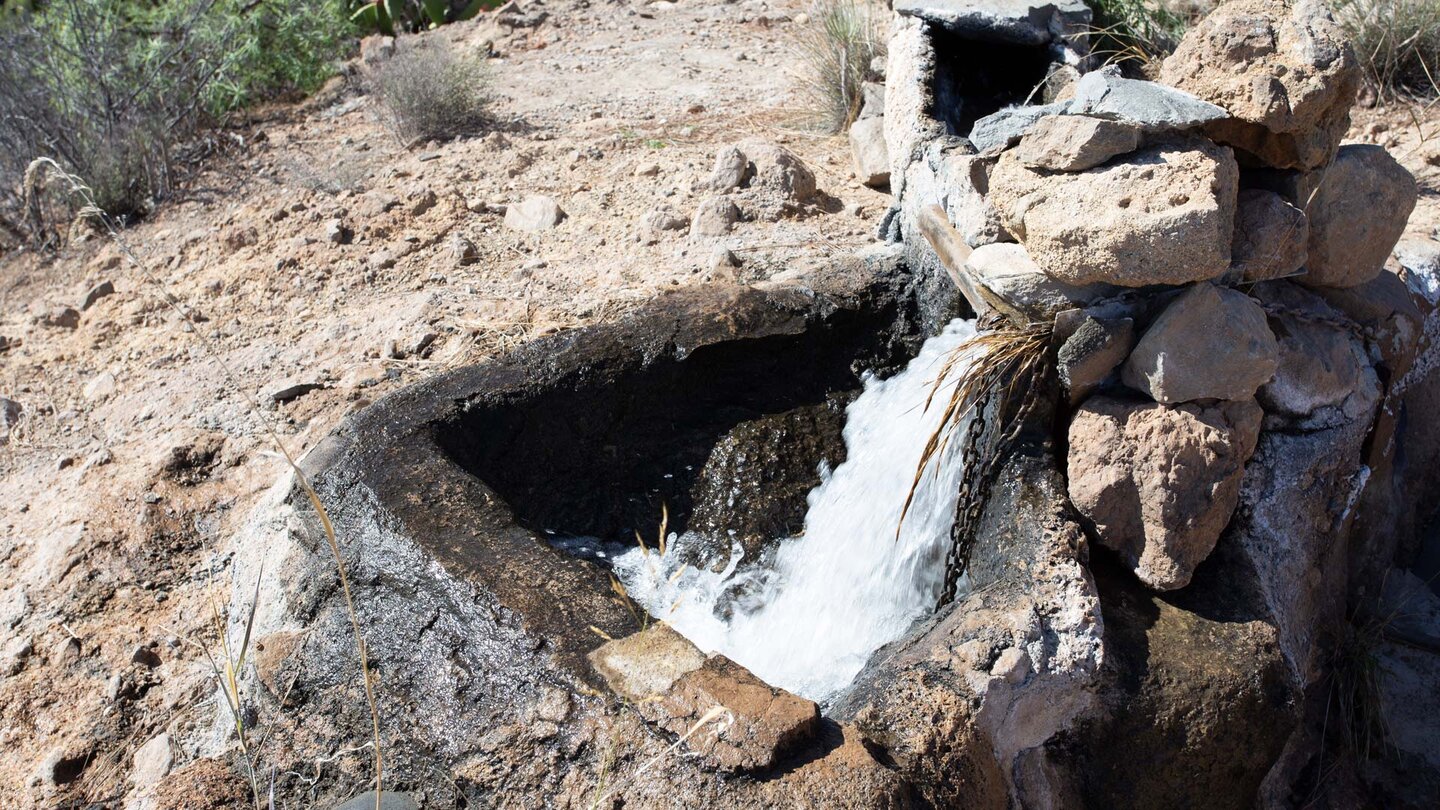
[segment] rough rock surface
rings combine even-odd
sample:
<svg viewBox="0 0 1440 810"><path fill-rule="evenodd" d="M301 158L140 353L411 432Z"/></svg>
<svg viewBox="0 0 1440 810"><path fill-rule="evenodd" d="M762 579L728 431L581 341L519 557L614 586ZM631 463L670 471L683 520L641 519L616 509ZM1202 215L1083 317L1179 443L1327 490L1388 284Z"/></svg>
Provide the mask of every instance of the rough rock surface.
<svg viewBox="0 0 1440 810"><path fill-rule="evenodd" d="M971 254L965 264L985 286L998 294L1036 320L1048 320L1058 311L1084 305L1117 292L1117 288L1105 284L1073 285L1058 280L1044 273L1030 258L1022 245L1014 243L997 243L979 246Z"/></svg>
<svg viewBox="0 0 1440 810"><path fill-rule="evenodd" d="M729 197L718 196L705 199L698 205L690 225L690 234L692 238L706 238L723 236L729 233L734 223L740 219L741 211Z"/></svg>
<svg viewBox="0 0 1440 810"><path fill-rule="evenodd" d="M981 155L994 156L1017 143L1044 119L1065 114L1071 107L1067 101L1042 105L1017 106L1003 109L977 120L967 137L973 146Z"/></svg>
<svg viewBox="0 0 1440 810"><path fill-rule="evenodd" d="M1003 41L1027 45L1044 45L1059 37L1078 33L1091 21L1091 10L1082 0L1057 0L1043 4L1027 0L898 0L892 6L902 16L915 17L975 39Z"/></svg>
<svg viewBox="0 0 1440 810"><path fill-rule="evenodd" d="M856 177L862 184L873 187L883 187L889 183L890 173L890 163L884 137L884 126L883 117L877 117L859 119L851 125L849 134Z"/></svg>
<svg viewBox="0 0 1440 810"><path fill-rule="evenodd" d="M1244 466L1254 449L1263 413L1253 401L1174 406L1121 400L1098 394L1085 402L1076 413L1069 428L1069 492L1072 501L1091 526L1097 541L1119 553L1125 563L1145 585L1158 590L1175 590L1188 584L1197 566L1210 554L1235 508Z"/></svg>
<svg viewBox="0 0 1440 810"><path fill-rule="evenodd" d="M565 213L553 198L542 195L531 195L521 203L507 207L504 219L505 225L510 228L523 231L542 231L554 228L566 217Z"/></svg>
<svg viewBox="0 0 1440 810"><path fill-rule="evenodd" d="M1125 384L1161 403L1171 404L1203 399L1247 400L1274 375L1278 360L1278 346L1261 307L1241 292L1199 283L1173 300L1144 333L1121 373Z"/></svg>
<svg viewBox="0 0 1440 810"><path fill-rule="evenodd" d="M831 710L832 717L857 724L870 746L916 780L917 789L925 806L983 808L1066 806L1073 792L1048 746L1094 707L1092 685L1101 661L1100 616L1095 586L1080 560L1085 536L1065 504L1062 480L1045 452L1031 448L1012 457L1001 471L984 511L970 563L971 592L930 618L871 662Z"/></svg>
<svg viewBox="0 0 1440 810"><path fill-rule="evenodd" d="M1378 276L1403 232L1418 197L1415 178L1383 148L1375 145L1352 144L1341 147L1318 183L1318 189L1306 209L1310 224L1308 246L1307 274L1299 281L1309 286L1346 287L1363 283Z"/></svg>
<svg viewBox="0 0 1440 810"><path fill-rule="evenodd" d="M1128 357L1135 344L1134 322L1131 318L1100 319L1086 316L1082 322L1057 350L1057 371L1072 405L1078 404L1102 385Z"/></svg>
<svg viewBox="0 0 1440 810"><path fill-rule="evenodd" d="M749 158L736 146L732 145L721 150L716 156L710 177L705 182L710 191L725 193L742 186L749 176Z"/></svg>
<svg viewBox="0 0 1440 810"><path fill-rule="evenodd" d="M1271 167L1309 170L1324 166L1332 157L1349 124L1349 111L1359 85L1360 75L1357 59L1342 30L1319 0L1237 0L1223 6L1189 30L1162 68L1159 80L1225 108L1232 118L1212 123L1205 129L1212 137Z"/></svg>
<svg viewBox="0 0 1440 810"><path fill-rule="evenodd" d="M1041 118L1021 140L1018 151L1019 160L1028 167L1058 171L1082 171L1100 165L1113 157L1133 151L1138 147L1140 130L1131 125L1089 116L1075 115L1055 115Z"/></svg>
<svg viewBox="0 0 1440 810"><path fill-rule="evenodd" d="M817 188L815 175L798 156L784 147L764 141L750 140L738 145L749 161L749 181L741 196L747 211L751 211L762 220L773 221L785 214L795 212L815 195Z"/></svg>
<svg viewBox="0 0 1440 810"><path fill-rule="evenodd" d="M680 677L703 666L707 656L687 639L665 625L657 624L638 633L605 643L588 655L588 660L615 693L633 702L649 701L665 694Z"/></svg>
<svg viewBox="0 0 1440 810"><path fill-rule="evenodd" d="M1349 319L1316 296L1283 280L1256 285L1251 291L1260 301L1281 309L1270 316L1269 321L1278 344L1278 362L1274 378L1259 389L1256 396L1269 415L1277 416L1294 425L1308 429L1362 418L1373 412L1380 395L1380 385L1362 340L1343 326Z"/></svg>
<svg viewBox="0 0 1440 810"><path fill-rule="evenodd" d="M1292 275L1298 272L1306 262L1309 225L1306 214L1276 193L1259 189L1244 189L1239 192L1236 226L1232 246L1232 276L1243 282L1263 281Z"/></svg>
<svg viewBox="0 0 1440 810"><path fill-rule="evenodd" d="M1187 130L1227 118L1226 110L1187 93L1154 82L1123 78L1111 70L1100 70L1086 74L1076 83L1070 109L1070 113L1089 115L1125 123L1151 134Z"/></svg>
<svg viewBox="0 0 1440 810"><path fill-rule="evenodd" d="M1072 284L1107 283L1125 286L1176 284L1219 277L1229 267L1239 171L1229 150L1194 138L1154 145L1086 172L1053 174L1026 167L1014 153L1003 154L990 179L991 198L1008 230L1023 243L1036 264L1049 275Z"/></svg>

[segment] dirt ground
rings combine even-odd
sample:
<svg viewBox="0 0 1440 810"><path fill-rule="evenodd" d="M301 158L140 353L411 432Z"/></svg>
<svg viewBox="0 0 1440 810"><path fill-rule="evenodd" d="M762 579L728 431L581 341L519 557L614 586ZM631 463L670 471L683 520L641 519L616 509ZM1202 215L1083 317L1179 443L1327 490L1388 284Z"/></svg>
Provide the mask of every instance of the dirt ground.
<svg viewBox="0 0 1440 810"><path fill-rule="evenodd" d="M846 139L819 136L796 127L794 27L799 0L625 4L554 0L537 27L503 29L484 22L440 31L463 48L494 48L495 127L480 137L403 149L384 124L359 68L303 104L264 110L222 134L227 146L174 200L124 235L146 264L136 268L109 240L93 235L51 257L21 252L0 260L0 394L24 408L0 452L0 807L121 806L132 792L135 750L164 731L211 724L217 698L203 646L213 643L212 614L228 589L229 536L284 468L251 407L272 423L291 452L303 453L353 410L438 370L490 357L539 334L615 317L667 287L713 281L753 282L869 244L889 197L855 182ZM818 176L821 203L780 222L741 222L728 238L694 241L683 230L649 231L642 221L653 210L691 217L718 149L752 136L783 144L799 154ZM1425 191L1410 230L1428 236L1440 222L1440 104L1358 109L1351 138L1384 144L1420 178ZM235 774L177 751L163 806L197 806L235 789ZM534 193L553 196L569 216L554 230L526 234L505 228L500 210ZM75 307L103 281L115 290L80 313L76 328L48 325L56 308ZM351 244L333 244L327 232L335 219L355 233ZM456 237L474 244L474 261L457 261ZM716 246L728 247L742 264L716 266ZM271 395L287 388L306 392L278 405Z"/></svg>

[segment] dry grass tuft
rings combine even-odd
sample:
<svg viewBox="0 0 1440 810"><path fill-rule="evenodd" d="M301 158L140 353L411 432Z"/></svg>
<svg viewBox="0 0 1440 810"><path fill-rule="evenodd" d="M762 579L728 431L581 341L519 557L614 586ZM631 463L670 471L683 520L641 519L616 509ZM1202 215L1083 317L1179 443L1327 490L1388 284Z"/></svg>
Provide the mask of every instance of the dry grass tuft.
<svg viewBox="0 0 1440 810"><path fill-rule="evenodd" d="M391 128L407 147L430 140L445 140L481 131L488 121L487 109L490 98L490 74L486 63L477 56L460 53L443 40L432 38L419 43L402 39L398 41L396 54L380 67L374 79L374 84Z"/></svg>
<svg viewBox="0 0 1440 810"><path fill-rule="evenodd" d="M796 46L802 69L799 80L806 107L803 117L816 127L832 133L844 131L860 113L863 83L872 78L871 62L885 53L882 34L875 9L867 0L818 0L809 10L809 20L797 35Z"/></svg>
<svg viewBox="0 0 1440 810"><path fill-rule="evenodd" d="M1368 85L1382 99L1416 95L1431 96L1440 95L1440 3L1435 0L1336 0L1334 7L1336 16L1346 31L1364 68Z"/></svg>
<svg viewBox="0 0 1440 810"><path fill-rule="evenodd" d="M967 565L988 491L1014 443L1043 394L1044 377L1048 373L1052 326L1048 324L1006 325L983 331L953 350L942 367L925 407L931 407L937 394L958 368L964 368L964 376L951 390L939 427L927 440L902 511L901 525L926 472L936 465L959 430L965 466L960 497L940 605L953 600L958 582Z"/></svg>

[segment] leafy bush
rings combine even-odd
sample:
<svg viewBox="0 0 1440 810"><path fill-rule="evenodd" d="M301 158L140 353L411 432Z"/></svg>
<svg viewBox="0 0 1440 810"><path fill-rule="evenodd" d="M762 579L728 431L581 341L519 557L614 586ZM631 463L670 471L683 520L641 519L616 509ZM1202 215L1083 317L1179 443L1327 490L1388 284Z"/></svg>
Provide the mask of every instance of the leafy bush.
<svg viewBox="0 0 1440 810"><path fill-rule="evenodd" d="M831 132L841 132L852 123L860 111L863 83L872 78L871 64L874 59L884 55L884 46L875 11L865 0L819 0L810 8L809 19L801 29L797 42L802 69L800 80L809 115L819 127Z"/></svg>
<svg viewBox="0 0 1440 810"><path fill-rule="evenodd" d="M1366 72L1368 84L1382 97L1398 94L1440 95L1440 3L1435 0L1335 0L1336 16L1344 27Z"/></svg>
<svg viewBox="0 0 1440 810"><path fill-rule="evenodd" d="M485 125L490 84L488 68L483 60L475 56L458 53L445 41L426 41L418 43L403 39L398 41L395 55L381 65L375 78L377 92L387 112L390 123L400 140L407 145L431 139L447 139L477 131Z"/></svg>
<svg viewBox="0 0 1440 810"><path fill-rule="evenodd" d="M504 0L351 0L352 18L368 31L376 31L392 36L402 33L414 33L448 23L471 19L483 10L498 7Z"/></svg>
<svg viewBox="0 0 1440 810"><path fill-rule="evenodd" d="M235 107L282 93L312 90L327 78L350 30L340 0L323 0L308 6L283 0L52 0L0 17L0 206L13 209L19 202L16 184L33 157L52 157L91 186L97 203L122 221L145 214L152 202L172 187L176 171L173 146Z"/></svg>

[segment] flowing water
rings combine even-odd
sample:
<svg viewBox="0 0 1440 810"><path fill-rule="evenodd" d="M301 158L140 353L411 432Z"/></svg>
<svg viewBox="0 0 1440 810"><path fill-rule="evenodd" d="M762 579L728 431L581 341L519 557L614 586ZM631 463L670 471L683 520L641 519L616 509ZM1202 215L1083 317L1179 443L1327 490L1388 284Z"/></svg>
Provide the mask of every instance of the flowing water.
<svg viewBox="0 0 1440 810"><path fill-rule="evenodd" d="M973 323L956 320L927 342L905 370L886 381L868 376L863 393L848 407L845 427L846 461L832 471L822 468L822 482L810 493L803 536L782 541L770 567L743 566L738 544L724 570L717 573L683 566L688 535L674 538L664 556L637 548L614 559L615 570L633 600L708 652L722 652L768 682L823 703L851 682L874 650L900 636L918 618L930 612L941 589L962 464L956 440L927 471L897 538L901 513L927 439L938 428L945 401L966 367L958 362L928 410L925 405L948 354L975 333Z"/></svg>

